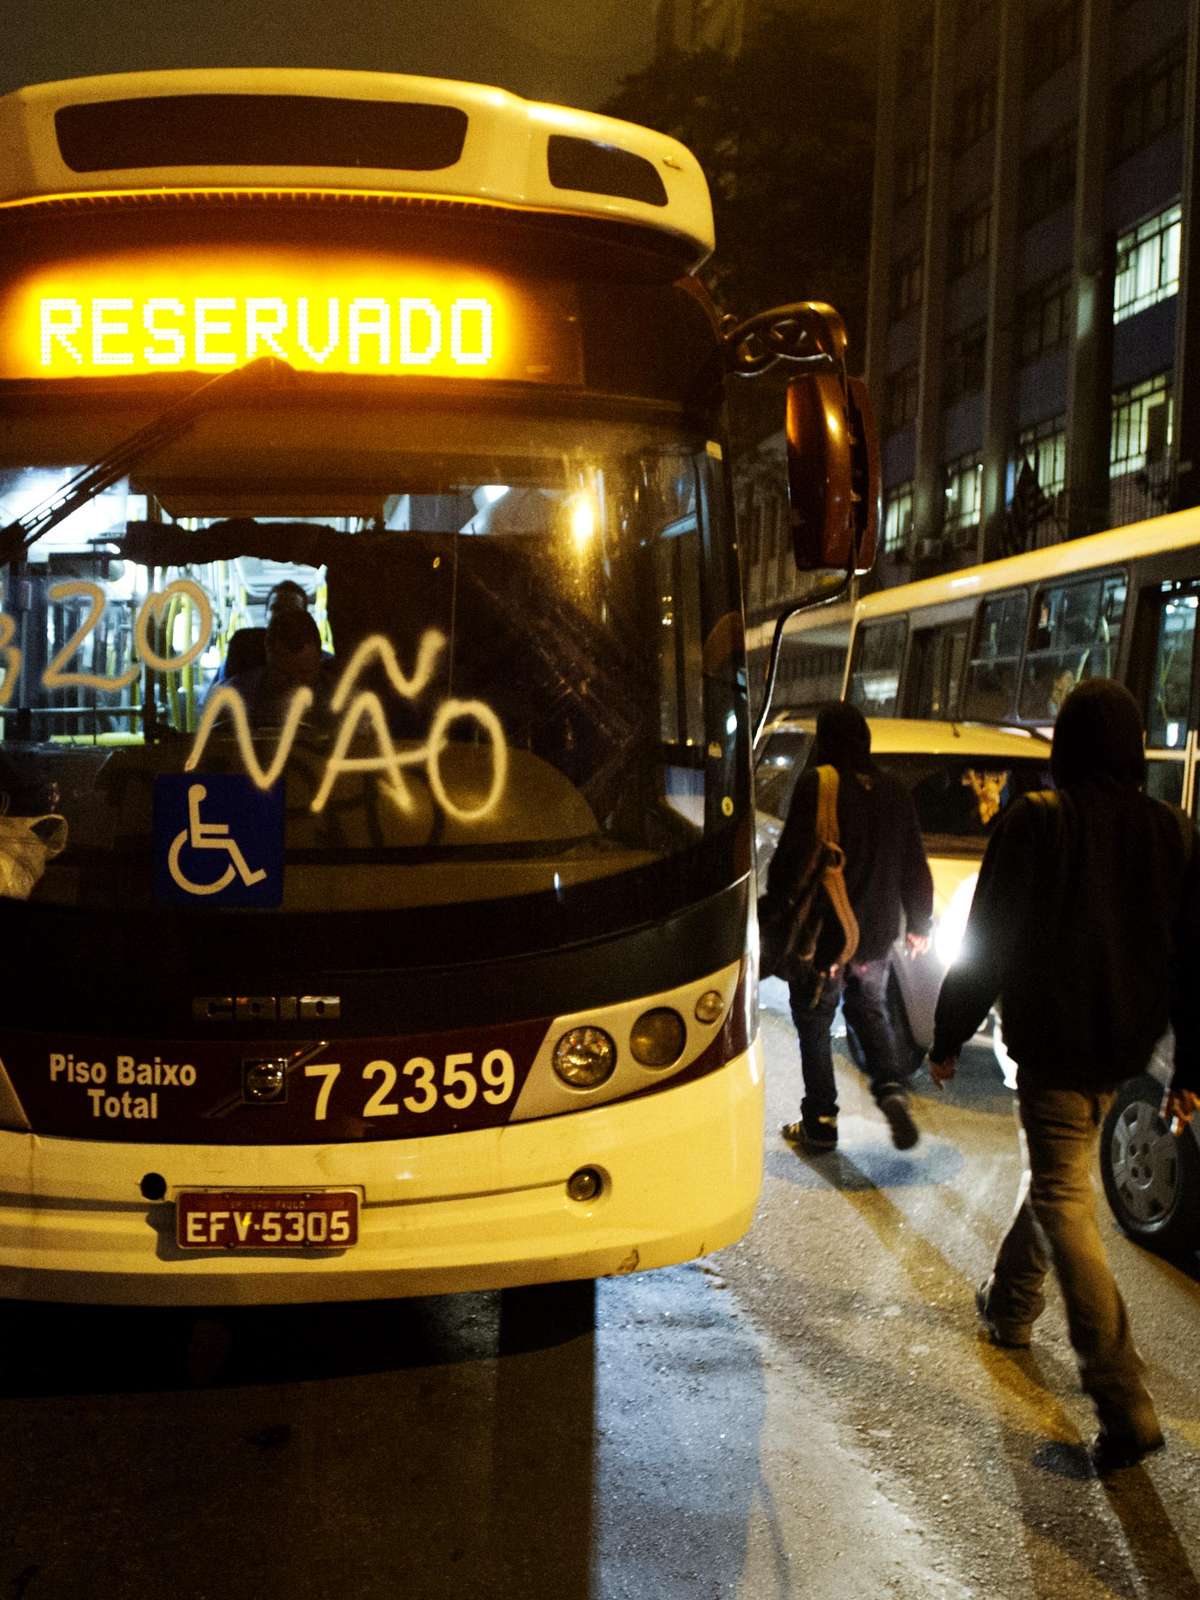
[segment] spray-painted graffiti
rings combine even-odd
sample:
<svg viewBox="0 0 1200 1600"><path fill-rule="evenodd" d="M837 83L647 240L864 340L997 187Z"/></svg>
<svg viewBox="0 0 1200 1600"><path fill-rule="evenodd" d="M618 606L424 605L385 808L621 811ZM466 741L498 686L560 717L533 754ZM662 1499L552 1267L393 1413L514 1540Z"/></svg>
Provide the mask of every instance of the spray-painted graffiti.
<svg viewBox="0 0 1200 1600"><path fill-rule="evenodd" d="M310 806L314 813L322 812L341 773L377 772L384 775L383 790L401 810L410 813L415 804L401 769L424 764L429 788L446 813L462 822L477 821L494 812L506 784L508 760L504 731L494 711L482 700L445 699L435 710L426 742L414 748L398 749L390 736L384 704L373 690L358 688L359 680L373 661L379 660L394 691L404 699L415 700L429 684L446 640L439 630L429 630L421 637L413 675L405 675L389 639L379 634L363 639L339 678L329 706L340 720L323 775ZM272 760L264 767L255 751L248 708L239 690L228 684L219 686L206 705L184 770L196 770L218 719L227 712L232 722L245 770L260 788L270 788L283 770L304 717L314 702L313 689L299 686L291 695ZM441 758L453 724L470 720L486 734L492 757L492 783L482 802L470 808L460 807L447 792L441 772ZM348 754L361 728L372 734L376 752L365 757Z"/></svg>
<svg viewBox="0 0 1200 1600"><path fill-rule="evenodd" d="M137 611L133 632L140 660L118 675L68 670L68 663L77 655L100 621L106 602L105 592L98 584L85 580L64 581L49 586L48 597L52 603L63 603L77 598L90 601L87 615L42 673L43 688L86 687L102 692L118 692L132 685L145 666L162 673L180 672L206 650L213 632L212 606L202 587L190 579L176 579L163 590L148 594ZM165 657L155 648L151 636L154 625L179 597L187 599L195 609L197 623L195 640L179 656ZM12 642L16 631L15 619L0 612L0 652L3 658L3 680L0 684L0 705L9 704L19 676L23 658L21 650Z"/></svg>
<svg viewBox="0 0 1200 1600"><path fill-rule="evenodd" d="M364 674L377 663L394 691L403 700L414 701L430 686L447 639L438 629L428 629L421 637L411 675L404 672L389 638L376 634L362 640L339 676L329 702L330 712L339 719L325 766L309 809L321 813L342 774L379 773L382 790L402 812L411 813L416 803L403 769L422 766L433 798L451 818L468 825L495 813L507 783L508 751L503 728L494 710L484 700L446 698L434 708L425 742L399 748L391 736L385 704L374 690L360 685ZM137 612L134 631L138 661L120 674L104 675L69 667L104 613L105 595L101 586L81 579L58 583L48 589L50 601L87 600L87 615L41 674L45 690L76 686L113 694L129 687L146 665L162 674L178 673L203 654L213 635L213 610L206 592L191 579L178 579L145 598ZM265 765L256 750L250 708L234 683L220 683L207 698L184 770L196 771L219 720L229 719L245 771L259 788L268 789L280 778L315 694L309 686L296 687L287 703L273 753ZM442 767L452 728L470 722L486 739L491 759L491 783L482 800L463 807L447 790ZM168 607L185 599L195 611L190 643L176 655L163 655L152 638ZM13 617L0 612L0 706L9 703L23 662ZM372 745L371 754L359 754L364 741Z"/></svg>

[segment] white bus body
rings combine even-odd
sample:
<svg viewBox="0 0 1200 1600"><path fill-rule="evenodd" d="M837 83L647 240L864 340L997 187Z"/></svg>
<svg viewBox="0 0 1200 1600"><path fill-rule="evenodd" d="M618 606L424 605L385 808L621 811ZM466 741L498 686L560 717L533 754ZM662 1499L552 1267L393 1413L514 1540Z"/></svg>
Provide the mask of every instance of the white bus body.
<svg viewBox="0 0 1200 1600"><path fill-rule="evenodd" d="M1139 702L1146 725L1150 792L1196 811L1198 742L1195 722L1196 618L1200 597L1200 512L1190 509L871 594L857 602L843 694L870 715L957 719L1023 725L1048 735L1069 688L1086 677L1114 677L1126 684Z"/></svg>
<svg viewBox="0 0 1200 1600"><path fill-rule="evenodd" d="M749 722L738 579L721 429L719 321L692 274L713 247L708 189L688 151L651 131L450 81L370 74L256 70L138 74L44 85L0 98L0 538L0 853L7 998L0 1030L0 1296L152 1305L331 1300L497 1287L658 1267L728 1244L748 1226L760 1185L763 1084L747 932L753 897Z"/></svg>

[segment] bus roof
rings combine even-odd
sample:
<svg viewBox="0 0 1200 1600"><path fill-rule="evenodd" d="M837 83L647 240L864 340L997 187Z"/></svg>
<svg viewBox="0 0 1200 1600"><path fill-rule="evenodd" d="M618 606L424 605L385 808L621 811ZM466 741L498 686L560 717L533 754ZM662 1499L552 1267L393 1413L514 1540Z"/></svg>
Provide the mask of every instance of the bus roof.
<svg viewBox="0 0 1200 1600"><path fill-rule="evenodd" d="M270 68L158 71L80 78L28 87L0 97L0 207L161 199L177 193L345 194L382 199L433 199L638 225L673 243L694 271L714 249L713 219L707 183L695 157L679 142L653 130L597 114L524 100L499 88L401 74Z"/></svg>
<svg viewBox="0 0 1200 1600"><path fill-rule="evenodd" d="M1200 545L1200 510L1187 509L1084 537L1071 539L1040 549L873 592L856 602L855 622L935 605L1031 583L1116 566L1133 559Z"/></svg>

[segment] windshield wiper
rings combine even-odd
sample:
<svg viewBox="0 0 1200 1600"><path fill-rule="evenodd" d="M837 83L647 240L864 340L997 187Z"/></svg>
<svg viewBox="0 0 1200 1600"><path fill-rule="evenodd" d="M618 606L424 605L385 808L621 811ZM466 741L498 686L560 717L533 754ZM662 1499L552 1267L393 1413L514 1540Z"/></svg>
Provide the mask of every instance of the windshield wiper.
<svg viewBox="0 0 1200 1600"><path fill-rule="evenodd" d="M295 378L295 370L283 360L269 355L213 376L167 409L154 421L122 441L92 465L82 469L53 494L0 531L0 563L7 564L17 560L44 535L83 505L124 477L135 463L156 448L171 442L189 427L194 418L233 388L267 386Z"/></svg>

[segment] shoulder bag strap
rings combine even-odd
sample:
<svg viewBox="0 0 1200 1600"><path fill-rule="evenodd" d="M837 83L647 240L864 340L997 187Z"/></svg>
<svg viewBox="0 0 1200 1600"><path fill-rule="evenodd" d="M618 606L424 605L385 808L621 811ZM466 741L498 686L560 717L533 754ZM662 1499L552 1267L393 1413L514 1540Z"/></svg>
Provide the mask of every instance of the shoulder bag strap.
<svg viewBox="0 0 1200 1600"><path fill-rule="evenodd" d="M818 796L816 816L816 836L826 844L839 845L839 834L837 816L837 804L839 780L837 769L827 764L817 768L818 786Z"/></svg>
<svg viewBox="0 0 1200 1600"><path fill-rule="evenodd" d="M822 765L818 770L817 835L826 846L826 862L823 873L823 886L843 930L844 945L834 964L840 966L851 959L859 943L859 927L848 897L843 871L845 856L840 844L836 810L839 780L837 771L833 766Z"/></svg>

